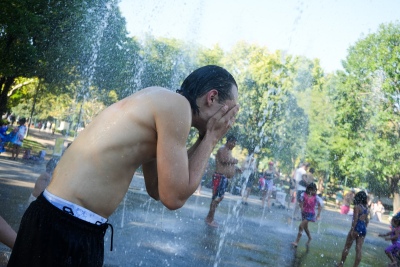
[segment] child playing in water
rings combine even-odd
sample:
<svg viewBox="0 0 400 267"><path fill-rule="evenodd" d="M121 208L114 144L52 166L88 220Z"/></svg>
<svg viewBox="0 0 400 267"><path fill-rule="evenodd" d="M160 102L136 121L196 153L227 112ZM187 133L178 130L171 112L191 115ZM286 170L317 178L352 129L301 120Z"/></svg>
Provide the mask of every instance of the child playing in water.
<svg viewBox="0 0 400 267"><path fill-rule="evenodd" d="M302 235L303 230L305 231L308 237L307 246L312 239L309 231L308 226L309 221L316 222L314 221L319 220L321 211L323 206L324 206L323 201L320 197L316 195L317 188L315 183L311 183L306 187L306 191L301 194L299 203L300 205L302 216L302 221L299 226L299 231L296 240L291 244L295 247L297 247L299 241ZM315 206L318 205L318 213L315 218Z"/></svg>
<svg viewBox="0 0 400 267"><path fill-rule="evenodd" d="M385 240L390 240L392 241L392 245L386 248L385 252L391 261L391 264L388 266L397 266L396 253L397 255L400 250L400 216L394 216L391 221L391 225L392 231L389 232L385 234L379 234L379 236L384 237L385 237ZM387 237L384 236L389 236Z"/></svg>
<svg viewBox="0 0 400 267"><path fill-rule="evenodd" d="M355 267L359 265L361 261L361 251L362 247L366 234L366 229L369 221L368 218L369 211L367 205L368 204L367 195L364 191L360 191L355 195L354 200L354 208L352 224L346 240L345 246L342 253L342 257L340 262L336 266L342 267L346 259L350 249L354 241L356 241L356 256L354 264Z"/></svg>

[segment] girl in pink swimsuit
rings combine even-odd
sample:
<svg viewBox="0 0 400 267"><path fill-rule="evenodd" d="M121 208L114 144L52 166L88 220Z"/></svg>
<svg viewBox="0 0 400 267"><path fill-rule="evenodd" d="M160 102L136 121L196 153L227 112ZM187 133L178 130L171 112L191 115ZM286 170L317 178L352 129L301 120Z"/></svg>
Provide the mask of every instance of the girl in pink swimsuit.
<svg viewBox="0 0 400 267"><path fill-rule="evenodd" d="M316 194L317 190L315 183L311 183L306 187L306 191L301 194L300 199L300 205L302 213L302 221L299 226L299 231L296 240L291 244L295 247L297 247L299 241L302 235L303 230L305 231L308 237L307 245L309 244L312 238L311 237L310 232L308 228L308 222L310 221L314 222L319 219L320 215L323 205L323 200ZM318 213L315 217L315 208L316 204L318 207Z"/></svg>

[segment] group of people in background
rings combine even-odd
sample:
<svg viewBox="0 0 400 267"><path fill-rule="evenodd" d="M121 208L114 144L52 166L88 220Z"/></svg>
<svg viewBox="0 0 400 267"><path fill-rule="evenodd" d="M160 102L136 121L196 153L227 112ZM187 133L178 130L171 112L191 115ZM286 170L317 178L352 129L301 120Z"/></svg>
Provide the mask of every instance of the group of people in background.
<svg viewBox="0 0 400 267"><path fill-rule="evenodd" d="M55 123L48 121L44 121L46 122L39 121L39 122L35 124L35 128L36 126L39 130L39 131L43 130L44 131L52 131L50 132L54 135L56 129L55 125L56 127Z"/></svg>
<svg viewBox="0 0 400 267"><path fill-rule="evenodd" d="M23 142L27 133L27 127L26 125L27 121L25 117L18 118L16 127L14 126L14 122L10 120L13 118L15 122L15 116L9 116L8 119L0 119L0 153L6 152L6 148L7 144L9 144L11 155L11 159L15 160L19 158L19 154L23 154L21 159L38 160L43 160L46 153L45 150L41 150L38 155L31 155L31 149L28 148L24 150L24 153L21 153L21 149L23 145ZM39 132L42 127L41 122L34 125L39 128ZM47 122L48 125L55 125ZM42 124L44 125L47 123Z"/></svg>
<svg viewBox="0 0 400 267"><path fill-rule="evenodd" d="M337 266L343 266L350 249L354 241L356 242L356 254L354 266L358 266L361 261L361 252L365 237L367 233L367 227L370 220L376 216L381 223L382 219L382 215L384 211L384 207L381 201L379 200L375 203L373 203L371 198L363 191L356 193L353 188L350 192L346 193L343 199L343 205L341 205L340 214L348 214L353 216L351 227L346 240L341 259ZM384 250L386 254L391 262L388 266L397 266L400 255L400 211L398 211L393 216L390 222L390 231L379 235L392 243ZM354 207L351 213L350 206L352 203Z"/></svg>
<svg viewBox="0 0 400 267"><path fill-rule="evenodd" d="M341 214L343 214L352 215L353 211L349 208L353 203L356 192L352 187L351 191L346 192L343 197L343 190L339 190L336 194L336 202ZM368 205L370 214L370 218L382 222L382 215L384 214L385 210L384 205L383 205L381 200L377 200L377 203L373 202L373 196L369 196Z"/></svg>
<svg viewBox="0 0 400 267"><path fill-rule="evenodd" d="M12 156L10 157L14 160L18 158L23 141L27 132L27 128L25 124L26 123L26 119L21 117L18 121L18 126L14 127L10 132L8 122L7 120L1 120L0 137L0 153L5 151L5 147L7 143L11 143L12 147L11 152Z"/></svg>
<svg viewBox="0 0 400 267"><path fill-rule="evenodd" d="M299 227L297 237L292 243L293 247L297 247L304 231L308 238L307 247L313 238L308 227L309 222L314 222L320 219L320 215L324 204L322 197L324 190L324 186L323 179L314 180L314 176L315 170L307 163L302 163L294 172L289 181L289 200L296 203L294 207L293 218L301 221ZM384 206L380 200L373 204L365 191L359 191L357 194L355 189L352 189L343 195L343 191L338 192L336 201L341 214L353 215L352 221L340 259L336 266L343 266L349 253L352 244L355 243L356 251L354 266L358 266L361 262L362 248L367 232L367 227L370 219L375 217L381 222L384 211ZM397 259L399 258L400 246L400 212L393 216L391 223L391 231L380 235L393 244L386 248L385 252L391 261L390 266L397 266ZM259 185L262 197L262 208L264 208L266 199L268 199L268 210L270 210L270 194L272 191L273 179L279 177L279 173L274 168L274 164L271 160L268 165L268 170L261 173L259 180ZM253 187L255 178L256 168L252 167L254 173L245 175L248 176L245 190L242 196L242 203L247 205L247 200ZM250 162L255 166L254 159ZM270 192L268 188L272 188ZM353 209L350 208L353 204Z"/></svg>
<svg viewBox="0 0 400 267"><path fill-rule="evenodd" d="M271 212L272 192L276 189L274 181L280 177L279 171L277 170L273 161L268 162L268 169L264 170L260 173L257 171L256 162L254 157L249 157L245 164L244 170L242 175L244 182L243 190L242 195L242 204L248 205L248 198L250 195L255 184L257 183L260 194L261 204L261 208L263 209L267 206L267 212Z"/></svg>

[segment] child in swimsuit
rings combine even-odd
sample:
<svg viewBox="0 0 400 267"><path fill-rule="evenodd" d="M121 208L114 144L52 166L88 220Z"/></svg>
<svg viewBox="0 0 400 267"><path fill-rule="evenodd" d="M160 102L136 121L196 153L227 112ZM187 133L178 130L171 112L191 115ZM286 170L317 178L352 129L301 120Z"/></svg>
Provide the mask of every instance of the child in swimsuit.
<svg viewBox="0 0 400 267"><path fill-rule="evenodd" d="M388 256L392 263L388 266L397 266L397 262L396 257L400 250L400 216L395 216L393 217L391 221L391 225L392 231L389 232L385 234L379 234L379 236L384 237L385 237L385 240L390 240L392 241L392 245L386 248L385 251L386 255Z"/></svg>
<svg viewBox="0 0 400 267"><path fill-rule="evenodd" d="M295 247L297 247L299 241L302 235L303 230L305 231L308 237L307 246L312 239L308 228L308 221L314 222L320 218L320 214L323 206L323 201L320 197L316 195L317 189L315 183L311 183L306 187L306 191L301 194L299 203L301 208L302 214L302 221L299 226L299 231L296 240L291 244ZM318 205L318 213L315 218L315 206Z"/></svg>
<svg viewBox="0 0 400 267"><path fill-rule="evenodd" d="M356 257L355 261L354 266L358 266L361 261L361 251L362 247L366 234L366 229L369 221L368 218L369 211L367 205L367 195L364 191L360 191L355 195L354 202L354 209L353 216L352 225L347 237L344 249L343 249L341 261L336 266L342 267L346 259L350 249L354 241L356 241Z"/></svg>

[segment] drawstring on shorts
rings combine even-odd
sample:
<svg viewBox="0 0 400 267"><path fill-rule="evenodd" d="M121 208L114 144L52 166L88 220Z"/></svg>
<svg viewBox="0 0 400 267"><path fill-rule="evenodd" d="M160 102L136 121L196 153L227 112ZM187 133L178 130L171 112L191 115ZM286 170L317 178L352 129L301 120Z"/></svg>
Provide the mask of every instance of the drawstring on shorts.
<svg viewBox="0 0 400 267"><path fill-rule="evenodd" d="M114 250L113 249L113 235L114 233L112 224L108 223L104 223L107 225L107 230L109 226L110 228L111 226L111 240L110 251Z"/></svg>

